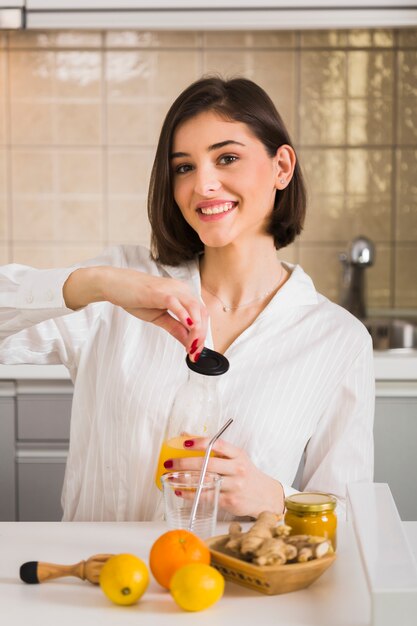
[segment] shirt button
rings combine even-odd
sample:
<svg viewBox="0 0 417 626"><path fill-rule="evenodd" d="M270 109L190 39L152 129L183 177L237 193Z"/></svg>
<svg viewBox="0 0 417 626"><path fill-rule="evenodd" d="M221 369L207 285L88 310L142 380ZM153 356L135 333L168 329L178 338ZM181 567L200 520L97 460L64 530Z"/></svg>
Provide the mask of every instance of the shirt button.
<svg viewBox="0 0 417 626"><path fill-rule="evenodd" d="M34 298L33 297L32 293L29 293L26 297L26 302L30 304L31 303L32 303Z"/></svg>

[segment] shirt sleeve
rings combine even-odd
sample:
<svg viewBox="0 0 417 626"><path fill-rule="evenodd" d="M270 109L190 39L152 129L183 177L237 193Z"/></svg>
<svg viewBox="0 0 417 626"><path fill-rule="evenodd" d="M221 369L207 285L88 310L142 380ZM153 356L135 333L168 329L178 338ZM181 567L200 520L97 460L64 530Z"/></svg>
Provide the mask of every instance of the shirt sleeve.
<svg viewBox="0 0 417 626"><path fill-rule="evenodd" d="M7 265L0 268L0 362L4 364L63 364L69 366L73 365L74 354L85 339L86 333L96 317L101 304L89 306L76 312L66 306L63 296L63 286L71 273L81 267L105 265L123 265L120 253L117 248L108 248L100 257L66 268L40 270L27 266L15 264Z"/></svg>
<svg viewBox="0 0 417 626"><path fill-rule="evenodd" d="M373 429L375 403L375 383L372 342L371 337L335 390L331 401L321 418L314 433L306 446L304 464L300 485L301 491L319 491L333 494L338 499L337 512L340 517L344 517L346 513L346 485L353 482L373 482L374 456ZM286 496L296 492L294 488L283 485Z"/></svg>

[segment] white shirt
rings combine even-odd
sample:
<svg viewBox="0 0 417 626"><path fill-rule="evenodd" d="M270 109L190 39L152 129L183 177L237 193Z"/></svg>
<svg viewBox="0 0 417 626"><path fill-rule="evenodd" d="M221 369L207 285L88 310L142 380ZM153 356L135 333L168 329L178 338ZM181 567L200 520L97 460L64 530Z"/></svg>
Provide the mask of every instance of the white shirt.
<svg viewBox="0 0 417 626"><path fill-rule="evenodd" d="M184 348L164 330L136 318L108 302L92 304L76 313L65 307L62 292L63 283L75 268L39 270L19 265L8 265L0 270L0 362L7 364L64 364L69 370L74 386L69 452L62 496L64 520L150 520L162 517L161 496L154 480L159 451L175 393L187 377ZM305 461L300 488L305 491L318 490L333 493L343 502L347 482L373 480L373 454L374 383L372 341L365 327L347 311L317 293L311 280L299 266L291 266L291 276L250 327L239 336L225 352L231 368L219 381L224 410L224 421L230 416L235 420L223 437L247 451L256 466L282 483L286 494L290 492L304 449ZM178 267L161 266L150 260L148 250L135 246L110 248L100 257L78 266L109 265L133 268L156 275L169 276L186 281L199 295L201 287L197 260ZM205 346L213 347L210 328Z"/></svg>

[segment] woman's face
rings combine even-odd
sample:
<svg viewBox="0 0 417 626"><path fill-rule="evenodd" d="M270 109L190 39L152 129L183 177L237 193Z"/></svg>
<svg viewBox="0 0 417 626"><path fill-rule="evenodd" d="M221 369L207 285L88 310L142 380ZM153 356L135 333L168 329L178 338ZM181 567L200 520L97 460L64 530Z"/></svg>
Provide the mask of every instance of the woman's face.
<svg viewBox="0 0 417 626"><path fill-rule="evenodd" d="M197 233L205 246L219 247L257 237L266 237L265 227L272 210L282 170L278 151L277 155L271 158L260 140L253 135L249 127L243 123L227 120L212 111L207 111L199 114L180 125L174 134L171 162L174 197L184 218Z"/></svg>

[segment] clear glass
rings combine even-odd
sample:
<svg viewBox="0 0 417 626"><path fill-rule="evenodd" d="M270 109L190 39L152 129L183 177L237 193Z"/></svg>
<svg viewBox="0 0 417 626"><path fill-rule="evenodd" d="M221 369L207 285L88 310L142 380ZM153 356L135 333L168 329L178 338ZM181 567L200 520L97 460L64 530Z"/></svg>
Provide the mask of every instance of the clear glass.
<svg viewBox="0 0 417 626"><path fill-rule="evenodd" d="M179 389L174 400L160 452L156 474L156 485L161 490L161 476L167 471L163 464L169 459L200 456L204 456L204 451L198 451L184 447L184 441L194 437L213 437L221 427L222 413L221 398L218 387L219 376L208 376L189 370L189 375L187 380Z"/></svg>
<svg viewBox="0 0 417 626"><path fill-rule="evenodd" d="M165 520L170 529L188 529L192 507L200 476L200 471L191 471L189 472L175 472L165 473L161 478L164 501ZM222 477L218 474L206 472L193 526L192 532L204 539L214 536L216 531L216 526L219 496Z"/></svg>

